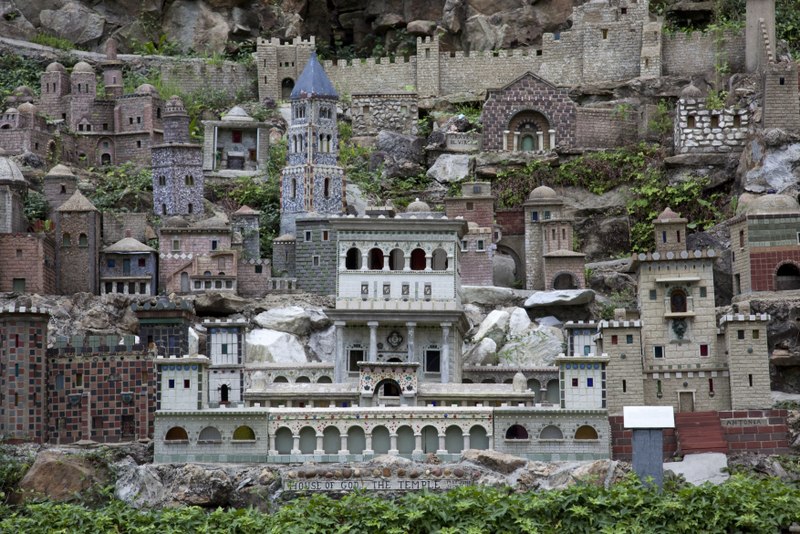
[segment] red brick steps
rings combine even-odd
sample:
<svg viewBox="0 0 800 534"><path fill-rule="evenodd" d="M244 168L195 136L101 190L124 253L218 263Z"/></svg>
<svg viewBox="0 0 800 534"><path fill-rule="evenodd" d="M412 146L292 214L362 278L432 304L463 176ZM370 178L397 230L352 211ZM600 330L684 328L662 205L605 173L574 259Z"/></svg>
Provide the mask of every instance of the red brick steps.
<svg viewBox="0 0 800 534"><path fill-rule="evenodd" d="M728 444L723 432L718 412L689 412L689 413L675 413L676 432L678 443L678 450L680 454L687 454L707 452L715 452L728 453Z"/></svg>

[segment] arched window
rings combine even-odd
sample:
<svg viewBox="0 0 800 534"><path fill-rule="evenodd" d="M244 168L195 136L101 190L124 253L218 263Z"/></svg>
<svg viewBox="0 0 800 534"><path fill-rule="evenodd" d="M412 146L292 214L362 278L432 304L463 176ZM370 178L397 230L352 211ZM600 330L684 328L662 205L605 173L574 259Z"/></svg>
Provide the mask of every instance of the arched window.
<svg viewBox="0 0 800 534"><path fill-rule="evenodd" d="M575 436L574 440L595 440L599 439L597 431L592 427L588 425L583 425L576 430Z"/></svg>
<svg viewBox="0 0 800 534"><path fill-rule="evenodd" d="M420 270L425 270L426 266L426 255L424 249L418 248L411 251L411 270L419 271Z"/></svg>
<svg viewBox="0 0 800 534"><path fill-rule="evenodd" d="M792 263L785 263L779 266L775 275L775 289L779 291L782 290L787 290L800 289L800 269Z"/></svg>
<svg viewBox="0 0 800 534"><path fill-rule="evenodd" d="M88 247L88 237L85 233L81 233L80 235L79 233L79 240L78 245L81 247Z"/></svg>
<svg viewBox="0 0 800 534"><path fill-rule="evenodd" d="M524 440L529 439L529 435L527 431L524 426L518 424L514 424L508 428L506 432L505 439L510 440Z"/></svg>
<svg viewBox="0 0 800 534"><path fill-rule="evenodd" d="M384 265L384 260L383 251L379 248L371 248L368 253L368 269L373 270L379 270L383 269Z"/></svg>
<svg viewBox="0 0 800 534"><path fill-rule="evenodd" d="M345 268L349 270L357 270L361 268L362 258L361 251L357 248L350 248L346 254L345 264Z"/></svg>
<svg viewBox="0 0 800 534"><path fill-rule="evenodd" d="M62 247L67 247L71 246L71 237L69 233L64 233L62 236Z"/></svg>
<svg viewBox="0 0 800 534"><path fill-rule="evenodd" d="M311 382L309 378L310 377L303 376L299 376L295 381L295 383L309 383Z"/></svg>
<svg viewBox="0 0 800 534"><path fill-rule="evenodd" d="M672 313L685 313L687 310L687 293L682 289L676 288L671 291L670 296L670 309Z"/></svg>
<svg viewBox="0 0 800 534"><path fill-rule="evenodd" d="M558 439L563 439L563 434L561 430L557 427L553 425L548 425L540 431L539 440Z"/></svg>
<svg viewBox="0 0 800 534"><path fill-rule="evenodd" d="M330 179L326 177L324 180L324 198L328 199L330 196Z"/></svg>
<svg viewBox="0 0 800 534"><path fill-rule="evenodd" d="M165 436L165 441L188 441L188 435L185 429L181 427L171 427L167 432Z"/></svg>
<svg viewBox="0 0 800 534"><path fill-rule="evenodd" d="M166 177L162 175L158 177L158 182L159 186L166 186Z"/></svg>
<svg viewBox="0 0 800 534"><path fill-rule="evenodd" d="M167 215L167 208L166 204L162 204L162 215Z"/></svg>
<svg viewBox="0 0 800 534"><path fill-rule="evenodd" d="M286 377L282 376L277 376L274 380L273 382L276 383L288 383L288 379Z"/></svg>
<svg viewBox="0 0 800 534"><path fill-rule="evenodd" d="M187 212L190 214L194 213L193 212L193 205L192 203L188 203L187 208Z"/></svg>
<svg viewBox="0 0 800 534"><path fill-rule="evenodd" d="M448 259L447 254L445 250L441 248L438 248L433 251L432 258L432 269L441 271L447 269L448 265Z"/></svg>
<svg viewBox="0 0 800 534"><path fill-rule="evenodd" d="M553 282L553 289L559 290L570 289L577 289L577 284L572 274L570 273L559 273L555 278Z"/></svg>
<svg viewBox="0 0 800 534"><path fill-rule="evenodd" d="M239 427L234 431L233 436L233 441L238 441L255 440L256 438L255 433L251 427L244 425Z"/></svg>
<svg viewBox="0 0 800 534"><path fill-rule="evenodd" d="M194 184L194 177L191 175L186 175L185 178L185 185L189 186L193 186Z"/></svg>
<svg viewBox="0 0 800 534"><path fill-rule="evenodd" d="M198 442L202 442L215 443L222 441L221 433L217 428L213 427L205 427L200 433L198 438Z"/></svg>
<svg viewBox="0 0 800 534"><path fill-rule="evenodd" d="M294 81L290 78L284 78L281 83L281 96L283 100L288 100L294 87Z"/></svg>
<svg viewBox="0 0 800 534"><path fill-rule="evenodd" d="M404 254L402 250L398 248L394 248L396 249L391 250L389 258L389 268L394 271L403 270L405 266Z"/></svg>
<svg viewBox="0 0 800 534"><path fill-rule="evenodd" d="M292 197L294 200L297 196L297 182L296 178L292 178Z"/></svg>

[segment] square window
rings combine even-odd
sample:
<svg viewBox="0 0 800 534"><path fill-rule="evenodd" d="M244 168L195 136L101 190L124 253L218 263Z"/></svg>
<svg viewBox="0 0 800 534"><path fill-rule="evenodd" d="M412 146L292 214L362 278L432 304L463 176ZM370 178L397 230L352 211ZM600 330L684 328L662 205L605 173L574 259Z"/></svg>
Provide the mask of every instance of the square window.
<svg viewBox="0 0 800 534"><path fill-rule="evenodd" d="M579 386L579 382L578 378L572 378L571 382L572 386L573 387L577 387Z"/></svg>
<svg viewBox="0 0 800 534"><path fill-rule="evenodd" d="M485 249L485 244L484 240L478 240L477 243L476 250L479 251L484 251Z"/></svg>
<svg viewBox="0 0 800 534"><path fill-rule="evenodd" d="M320 257L318 256L313 256L312 259L312 265L315 267L319 267L320 263Z"/></svg>
<svg viewBox="0 0 800 534"><path fill-rule="evenodd" d="M548 220L551 218L551 212L549 211L544 211L543 219Z"/></svg>
<svg viewBox="0 0 800 534"><path fill-rule="evenodd" d="M262 274L263 272L263 266L261 265L256 265L255 268L255 273L258 274Z"/></svg>
<svg viewBox="0 0 800 534"><path fill-rule="evenodd" d="M539 220L538 213L537 211L532 211L531 214L531 220L532 222L536 222ZM798 235L800 236L800 233ZM800 240L800 237L798 239Z"/></svg>
<svg viewBox="0 0 800 534"><path fill-rule="evenodd" d="M649 291L649 299L652 300L657 300L657 290L654 289Z"/></svg>
<svg viewBox="0 0 800 534"><path fill-rule="evenodd" d="M107 267L110 268L114 268L115 266L115 261L114 259L111 259L107 260Z"/></svg>
<svg viewBox="0 0 800 534"><path fill-rule="evenodd" d="M587 387L593 387L593 377L588 377L587 380Z"/></svg>
<svg viewBox="0 0 800 534"><path fill-rule="evenodd" d="M169 379L168 382L168 386L170 389L174 389L175 387L175 380L173 379Z"/></svg>
<svg viewBox="0 0 800 534"><path fill-rule="evenodd" d="M745 331L743 330L737 330L737 339L741 340L745 339Z"/></svg>
<svg viewBox="0 0 800 534"><path fill-rule="evenodd" d="M139 258L138 261L138 266L144 268L142 267L146 267L146 259L144 258Z"/></svg>
<svg viewBox="0 0 800 534"><path fill-rule="evenodd" d="M349 370L352 372L358 372L358 367L357 362L364 361L364 349L350 349L349 354Z"/></svg>
<svg viewBox="0 0 800 534"><path fill-rule="evenodd" d="M180 251L180 240L176 239L173 239L172 242L172 250L173 252L178 251Z"/></svg>
<svg viewBox="0 0 800 534"><path fill-rule="evenodd" d="M466 210L470 211L474 210L474 203L472 202L466 202Z"/></svg>
<svg viewBox="0 0 800 534"><path fill-rule="evenodd" d="M240 143L242 142L243 132L240 130L233 130L232 133L232 142L235 143Z"/></svg>
<svg viewBox="0 0 800 534"><path fill-rule="evenodd" d="M191 386L191 381L188 379L184 379L183 384L184 389L189 389Z"/></svg>
<svg viewBox="0 0 800 534"><path fill-rule="evenodd" d="M425 353L425 372L432 373L441 373L440 350L427 350Z"/></svg>
<svg viewBox="0 0 800 534"><path fill-rule="evenodd" d="M221 343L221 354L228 354L228 345L227 343L223 343L222 345Z"/></svg>
<svg viewBox="0 0 800 534"><path fill-rule="evenodd" d="M759 339L760 337L760 331L756 329L752 331L752 339Z"/></svg>
<svg viewBox="0 0 800 534"><path fill-rule="evenodd" d="M212 240L211 243L211 249L213 250L217 250L218 246L218 241L216 240Z"/></svg>
<svg viewBox="0 0 800 534"><path fill-rule="evenodd" d="M466 240L461 240L461 251L464 252L468 251L468 241Z"/></svg>
<svg viewBox="0 0 800 534"><path fill-rule="evenodd" d="M611 338L611 344L613 345L617 345L618 343L618 336L616 335L612 335Z"/></svg>
<svg viewBox="0 0 800 534"><path fill-rule="evenodd" d="M584 345L583 348L583 355L586 356L590 355L591 353L591 349L590 345Z"/></svg>
<svg viewBox="0 0 800 534"><path fill-rule="evenodd" d="M700 287L699 290L699 294L701 298L706 298L707 296L707 288L705 287Z"/></svg>
<svg viewBox="0 0 800 534"><path fill-rule="evenodd" d="M629 335L631 334L627 335L626 336L626 343L628 344L632 344L633 342L633 335Z"/></svg>
<svg viewBox="0 0 800 534"><path fill-rule="evenodd" d="M311 242L312 240L312 232L310 231L305 231L304 236L306 242Z"/></svg>
<svg viewBox="0 0 800 534"><path fill-rule="evenodd" d="M707 357L709 354L708 345L706 344L701 344L700 347L700 356L703 357Z"/></svg>
<svg viewBox="0 0 800 534"><path fill-rule="evenodd" d="M664 347L662 346L654 346L653 349L654 358L664 358Z"/></svg>
<svg viewBox="0 0 800 534"><path fill-rule="evenodd" d="M322 240L325 241L329 241L329 231L325 230L323 230L322 233Z"/></svg>

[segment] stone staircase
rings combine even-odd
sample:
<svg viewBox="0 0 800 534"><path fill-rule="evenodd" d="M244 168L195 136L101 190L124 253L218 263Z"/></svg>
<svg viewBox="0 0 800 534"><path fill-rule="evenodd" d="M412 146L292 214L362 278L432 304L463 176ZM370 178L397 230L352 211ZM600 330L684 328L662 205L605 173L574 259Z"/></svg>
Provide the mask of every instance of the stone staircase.
<svg viewBox="0 0 800 534"><path fill-rule="evenodd" d="M718 412L685 412L675 414L676 433L678 444L678 452L683 455L688 454L708 452L715 452L728 453L728 444L724 436Z"/></svg>

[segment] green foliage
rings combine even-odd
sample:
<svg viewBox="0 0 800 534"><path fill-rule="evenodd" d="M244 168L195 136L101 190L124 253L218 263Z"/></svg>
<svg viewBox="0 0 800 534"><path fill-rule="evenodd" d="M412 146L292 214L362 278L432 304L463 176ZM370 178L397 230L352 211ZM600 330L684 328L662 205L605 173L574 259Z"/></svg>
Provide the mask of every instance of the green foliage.
<svg viewBox="0 0 800 534"><path fill-rule="evenodd" d="M600 308L600 318L604 320L612 320L614 317L614 311L618 308L626 308L635 307L636 303L636 296L630 288L626 288L622 290L613 292L609 295L609 302ZM588 281L589 276L585 277Z"/></svg>
<svg viewBox="0 0 800 534"><path fill-rule="evenodd" d="M24 198L24 212L25 216L30 223L38 220L46 220L48 217L49 205L44 195L30 188Z"/></svg>
<svg viewBox="0 0 800 534"><path fill-rule="evenodd" d="M643 485L631 475L608 489L589 482L558 491L514 493L507 488L466 486L444 493L410 493L393 500L372 494L352 493L336 499L323 495L297 498L270 515L250 509L208 511L195 506L158 510L135 510L116 500L96 511L77 504L30 504L16 509L0 508L0 531L35 534L46 532L93 533L100 532L150 533L207 532L251 533L355 533L381 531L390 534L416 534L436 532L443 534L474 534L490 532L547 533L623 532L627 533L678 532L692 533L777 532L800 519L798 487L773 478L761 479L736 475L722 485L686 486L668 483L662 492Z"/></svg>
<svg viewBox="0 0 800 534"><path fill-rule="evenodd" d="M152 190L152 175L150 169L140 169L130 162L126 162L120 165L100 168L100 176L95 191L90 195L90 199L99 210L115 212L126 211L148 211L150 204L150 199L140 193Z"/></svg>
<svg viewBox="0 0 800 534"><path fill-rule="evenodd" d="M39 89L39 79L41 74L44 70L45 64L22 56L11 54L0 54L0 101L2 105L0 109L6 110L5 100L18 86L27 86L37 93Z"/></svg>
<svg viewBox="0 0 800 534"><path fill-rule="evenodd" d="M162 33L156 39L140 41L134 37L130 41L130 46L133 54L143 55L182 56L182 51L178 45L168 39L166 35Z"/></svg>
<svg viewBox="0 0 800 534"><path fill-rule="evenodd" d="M800 11L798 8L796 0L777 0L775 8L776 37L787 42L790 51L796 59L800 58Z"/></svg>
<svg viewBox="0 0 800 534"><path fill-rule="evenodd" d="M40 32L31 38L30 41L34 43L66 51L70 51L79 48L73 43L66 39Z"/></svg>
<svg viewBox="0 0 800 534"><path fill-rule="evenodd" d="M673 126L673 122L671 116L671 109L669 103L662 98L657 104L655 111L648 124L650 130L662 139L669 135Z"/></svg>
<svg viewBox="0 0 800 534"><path fill-rule="evenodd" d="M18 452L13 448L4 445L0 445L0 503L4 502L10 492L22 478L32 463L33 458L20 456ZM0 517L2 517L2 505L0 505Z"/></svg>
<svg viewBox="0 0 800 534"><path fill-rule="evenodd" d="M482 103L476 102L471 102L467 103L455 104L456 114L464 115L465 117L471 125L475 125L477 130L481 129L482 121L481 123Z"/></svg>
<svg viewBox="0 0 800 534"><path fill-rule="evenodd" d="M344 121L339 121L338 125L339 133L339 163L343 168L348 181L359 186L362 192L366 194L377 195L381 189L379 178L380 172L375 173L369 170L369 163L372 152L370 148L360 146L352 142L352 124Z"/></svg>
<svg viewBox="0 0 800 534"><path fill-rule="evenodd" d="M722 110L725 106L725 102L728 95L727 91L710 90L706 98L706 107L710 110Z"/></svg>

